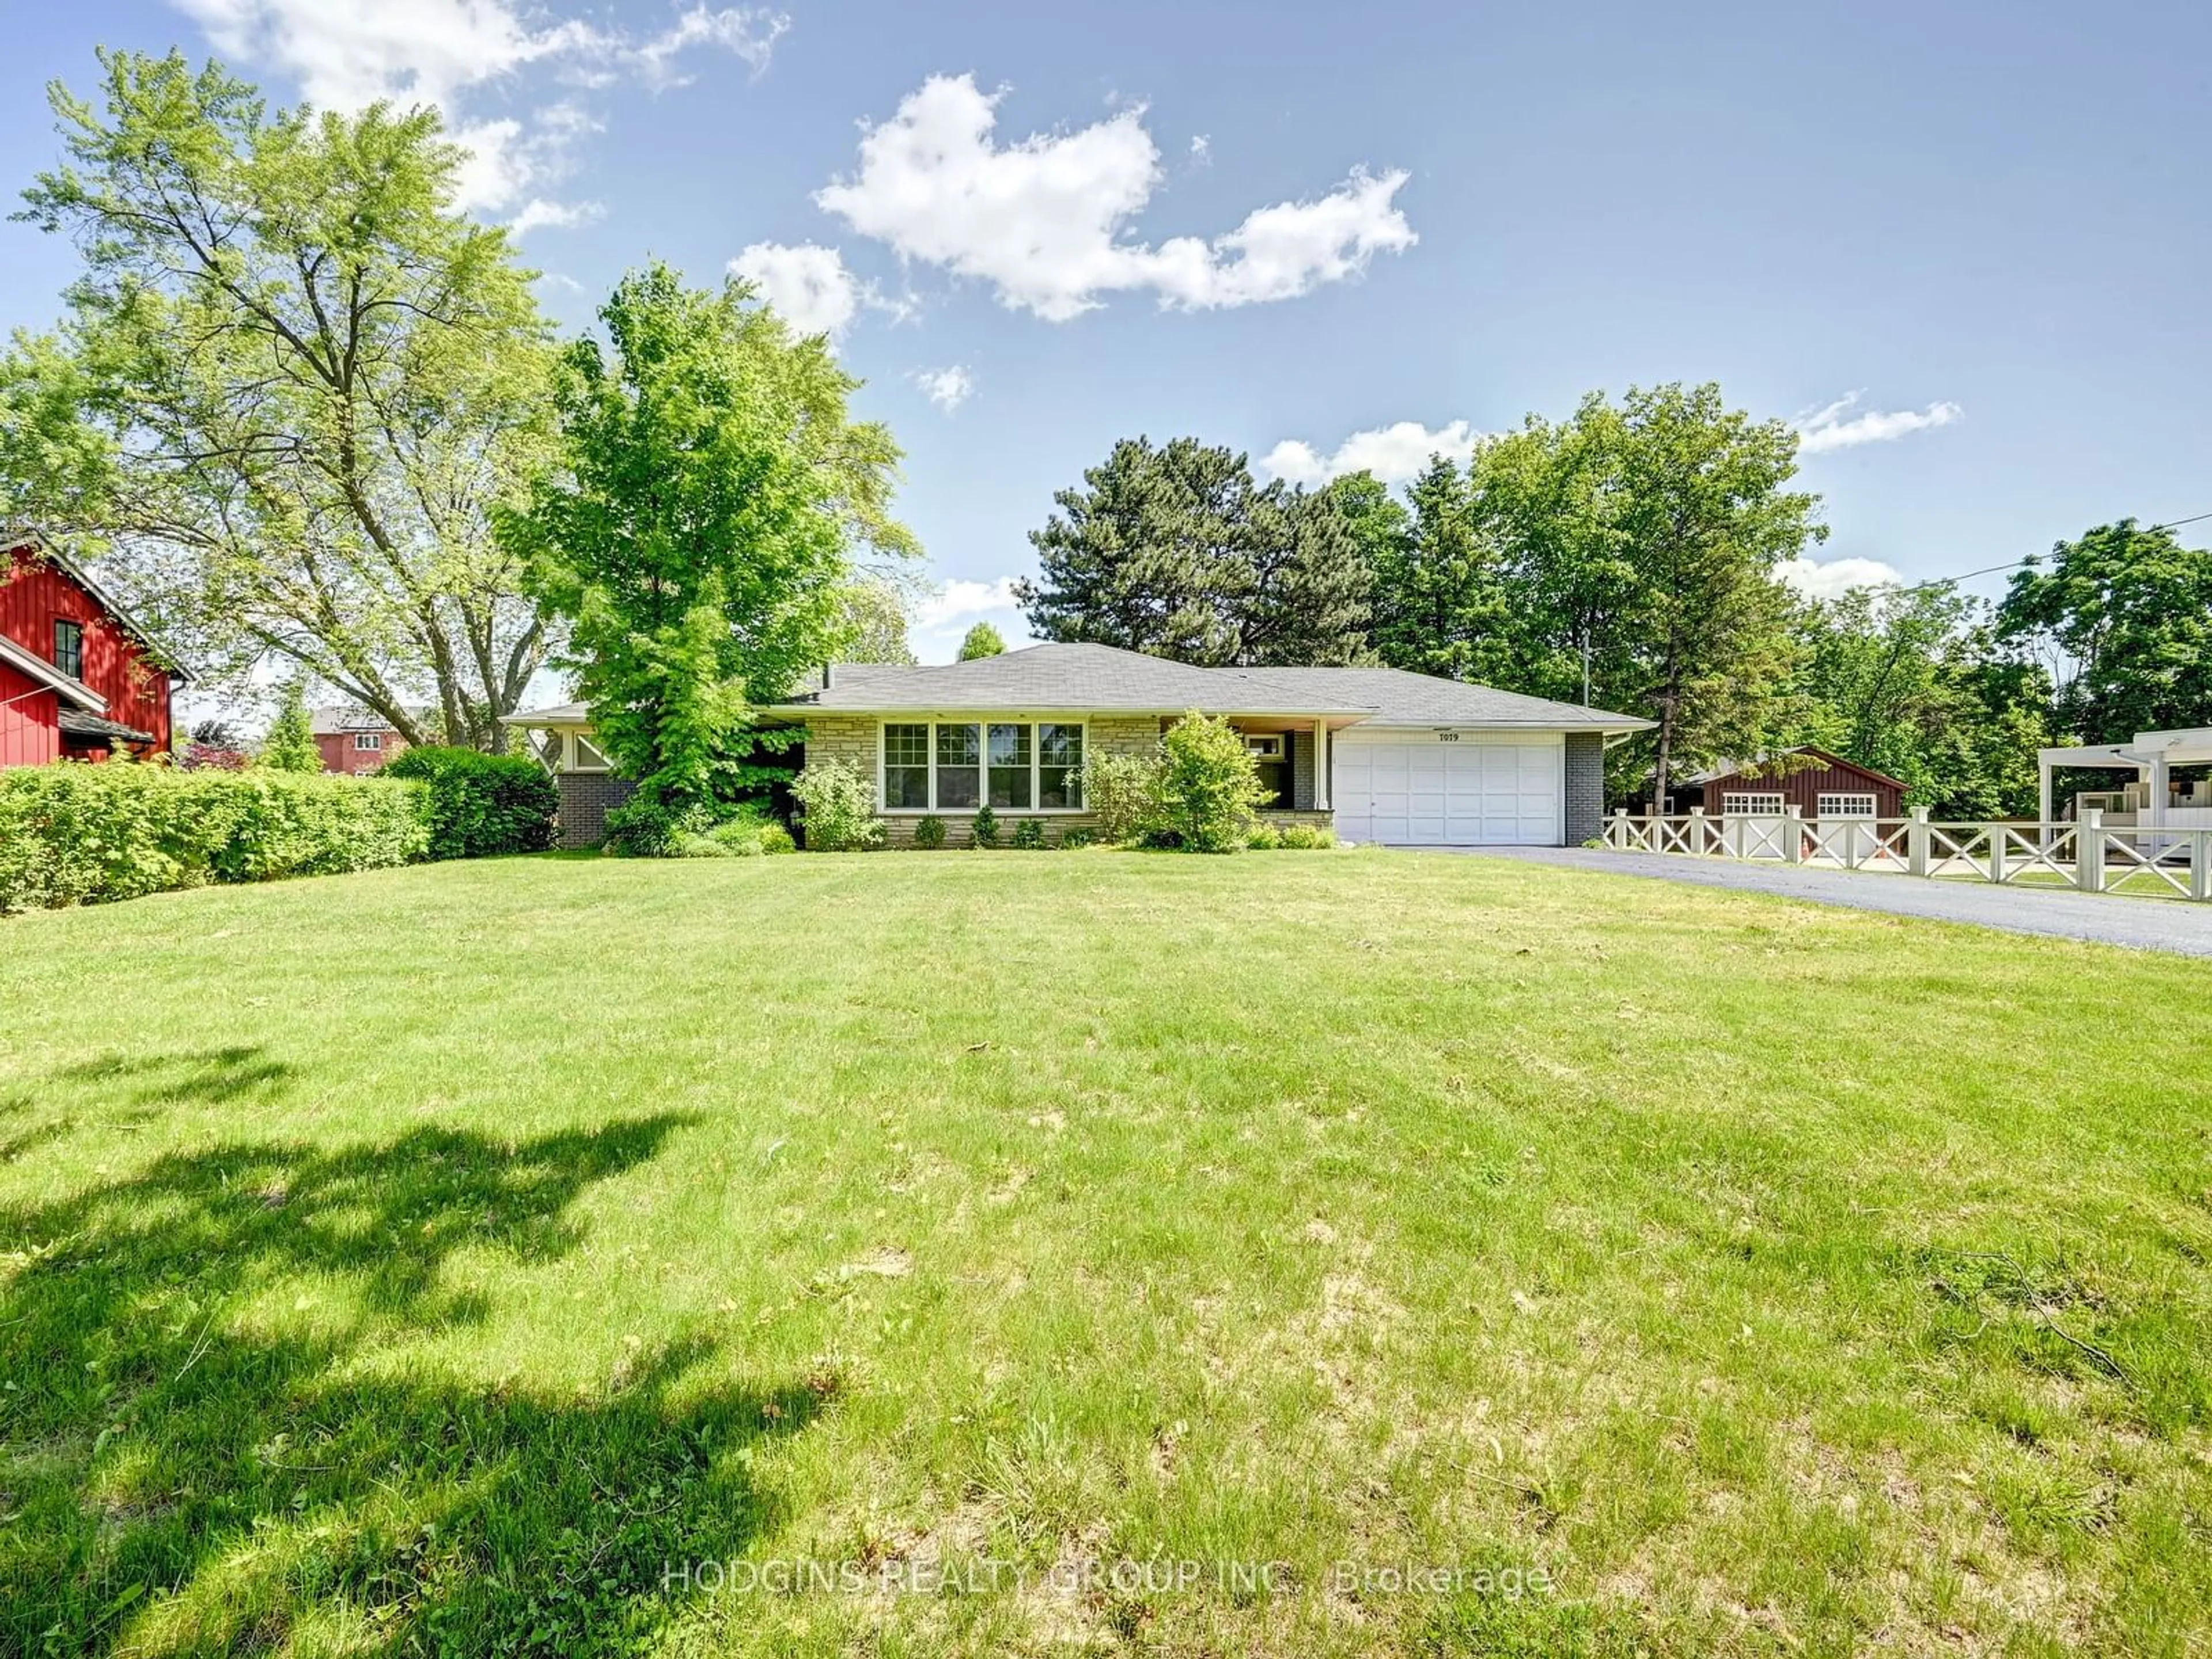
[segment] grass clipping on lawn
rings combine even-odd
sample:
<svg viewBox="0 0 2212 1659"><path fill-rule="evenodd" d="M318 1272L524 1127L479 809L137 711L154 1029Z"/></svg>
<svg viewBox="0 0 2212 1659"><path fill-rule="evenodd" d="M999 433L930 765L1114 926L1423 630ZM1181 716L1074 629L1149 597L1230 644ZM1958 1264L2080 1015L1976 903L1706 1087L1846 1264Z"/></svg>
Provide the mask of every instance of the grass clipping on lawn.
<svg viewBox="0 0 2212 1659"><path fill-rule="evenodd" d="M0 1650L81 1652L2199 1652L2212 1632L2212 968L2204 963L1483 860L1352 854L1292 860L1101 855L666 862L537 858L183 895L7 921L0 1001Z"/></svg>

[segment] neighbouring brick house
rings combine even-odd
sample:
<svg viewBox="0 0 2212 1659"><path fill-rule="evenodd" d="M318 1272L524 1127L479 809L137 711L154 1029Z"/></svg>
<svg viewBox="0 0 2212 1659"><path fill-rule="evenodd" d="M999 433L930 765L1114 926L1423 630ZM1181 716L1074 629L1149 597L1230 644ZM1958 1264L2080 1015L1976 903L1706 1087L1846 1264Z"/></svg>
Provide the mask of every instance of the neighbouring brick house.
<svg viewBox="0 0 2212 1659"><path fill-rule="evenodd" d="M0 532L0 767L40 764L61 759L100 760L122 751L141 755L167 750L172 733L172 690L187 678L143 628L75 561L37 536Z"/></svg>
<svg viewBox="0 0 2212 1659"><path fill-rule="evenodd" d="M1328 826L1346 840L1397 845L1573 844L1599 834L1602 821L1603 749L1608 738L1648 727L1640 719L1389 668L1202 668L1100 645L1045 645L946 665L834 665L807 686L760 712L768 721L805 726L805 760L843 759L875 782L877 804L894 845L908 842L923 816L940 817L955 844L967 840L973 814L988 801L1006 830L1028 817L1045 820L1048 835L1093 822L1080 797L1080 766L1092 754L1152 752L1165 728L1190 710L1226 717L1244 736L1278 798L1264 817ZM593 743L588 710L575 703L507 717L531 732L561 786L562 845L587 846L601 837L606 812L629 793Z"/></svg>
<svg viewBox="0 0 2212 1659"><path fill-rule="evenodd" d="M385 717L356 706L323 706L311 710L311 727L325 772L349 775L370 774L410 745ZM428 715L429 709L410 710L418 719Z"/></svg>

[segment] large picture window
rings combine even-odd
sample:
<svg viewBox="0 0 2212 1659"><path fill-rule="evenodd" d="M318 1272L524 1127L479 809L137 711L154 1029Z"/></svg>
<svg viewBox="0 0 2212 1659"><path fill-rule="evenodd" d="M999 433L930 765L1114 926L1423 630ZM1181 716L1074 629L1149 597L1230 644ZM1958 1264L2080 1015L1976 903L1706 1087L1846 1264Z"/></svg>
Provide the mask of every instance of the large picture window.
<svg viewBox="0 0 2212 1659"><path fill-rule="evenodd" d="M1032 766L1031 727L1024 724L994 724L988 727L989 777L989 803L994 807L1029 808L1031 804Z"/></svg>
<svg viewBox="0 0 2212 1659"><path fill-rule="evenodd" d="M886 722L882 726L882 793L884 811L972 810L988 802L995 809L1073 811L1082 808L1080 772L1085 753L1085 727L1076 722Z"/></svg>
<svg viewBox="0 0 2212 1659"><path fill-rule="evenodd" d="M1081 726L1071 723L1047 723L1038 726L1038 806L1048 809L1079 809L1082 805L1079 771L1083 760L1084 732Z"/></svg>
<svg viewBox="0 0 2212 1659"><path fill-rule="evenodd" d="M980 805L981 726L975 724L947 724L935 726L935 805L943 808L973 808Z"/></svg>
<svg viewBox="0 0 2212 1659"><path fill-rule="evenodd" d="M884 805L888 809L927 809L929 804L929 726L925 724L886 724L884 729Z"/></svg>

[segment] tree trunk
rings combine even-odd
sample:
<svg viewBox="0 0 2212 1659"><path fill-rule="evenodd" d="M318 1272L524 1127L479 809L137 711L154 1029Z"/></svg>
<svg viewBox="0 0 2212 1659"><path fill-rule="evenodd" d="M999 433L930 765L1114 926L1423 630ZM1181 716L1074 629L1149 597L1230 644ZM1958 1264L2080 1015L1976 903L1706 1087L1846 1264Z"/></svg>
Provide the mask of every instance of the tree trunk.
<svg viewBox="0 0 2212 1659"><path fill-rule="evenodd" d="M1675 716L1675 697L1670 691L1661 697L1662 713L1657 738L1650 813L1652 817L1665 817L1673 731Z"/></svg>

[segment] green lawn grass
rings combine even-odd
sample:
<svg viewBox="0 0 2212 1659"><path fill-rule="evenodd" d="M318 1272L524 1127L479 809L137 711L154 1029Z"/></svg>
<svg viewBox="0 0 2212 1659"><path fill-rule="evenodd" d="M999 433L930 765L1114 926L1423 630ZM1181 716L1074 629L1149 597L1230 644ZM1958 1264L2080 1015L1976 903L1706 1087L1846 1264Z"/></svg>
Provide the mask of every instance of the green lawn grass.
<svg viewBox="0 0 2212 1659"><path fill-rule="evenodd" d="M2212 1620L2212 964L1632 879L1461 858L1352 854L1201 859L1085 853L637 862L546 857L193 893L0 923L0 1652L2204 1652ZM792 1562L869 1573L869 1592L744 1589Z"/></svg>

